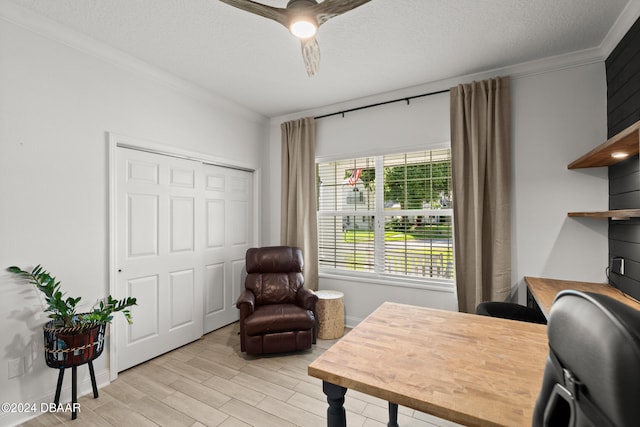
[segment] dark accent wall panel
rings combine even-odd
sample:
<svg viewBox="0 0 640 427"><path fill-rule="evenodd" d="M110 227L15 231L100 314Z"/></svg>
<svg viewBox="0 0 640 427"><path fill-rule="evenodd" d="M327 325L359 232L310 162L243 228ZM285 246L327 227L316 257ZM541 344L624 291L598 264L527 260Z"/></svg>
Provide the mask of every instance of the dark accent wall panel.
<svg viewBox="0 0 640 427"><path fill-rule="evenodd" d="M609 228L609 254L610 258L619 257L624 259L624 275L622 275L611 272L609 276L610 283L626 293L640 300L640 219L635 218L630 220L610 221Z"/></svg>
<svg viewBox="0 0 640 427"><path fill-rule="evenodd" d="M640 19L638 19L606 60L607 89L608 97L607 101L608 133L609 138L620 132L640 119Z"/></svg>
<svg viewBox="0 0 640 427"><path fill-rule="evenodd" d="M640 120L640 20L639 18L606 60L607 90L607 113L608 137L610 138ZM640 299L640 217L627 220L609 220L609 258L619 257L625 260L624 276L610 271L609 279L610 283L636 299ZM609 209L640 208L640 158L636 156L609 167Z"/></svg>
<svg viewBox="0 0 640 427"><path fill-rule="evenodd" d="M640 208L640 160L639 156L635 156L608 168L609 186L609 209L619 209Z"/></svg>
<svg viewBox="0 0 640 427"><path fill-rule="evenodd" d="M624 292L640 300L640 218L634 218L629 220L609 220L609 260L615 257L624 258L624 275L617 274L611 271L609 275L609 282ZM640 156L634 156L609 168L609 209L640 208Z"/></svg>

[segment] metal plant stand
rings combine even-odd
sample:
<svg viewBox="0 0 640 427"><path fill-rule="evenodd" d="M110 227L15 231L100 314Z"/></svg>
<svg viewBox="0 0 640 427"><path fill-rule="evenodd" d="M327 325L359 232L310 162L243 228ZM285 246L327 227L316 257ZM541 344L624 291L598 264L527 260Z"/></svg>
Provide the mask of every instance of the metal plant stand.
<svg viewBox="0 0 640 427"><path fill-rule="evenodd" d="M66 328L55 327L52 321L44 325L45 357L48 366L59 370L58 378L54 403L57 409L59 403L65 368L72 368L72 420L77 418L77 367L88 363L94 398L98 398L98 393L93 364L93 360L100 356L104 347L104 343L106 324L98 323L90 326Z"/></svg>

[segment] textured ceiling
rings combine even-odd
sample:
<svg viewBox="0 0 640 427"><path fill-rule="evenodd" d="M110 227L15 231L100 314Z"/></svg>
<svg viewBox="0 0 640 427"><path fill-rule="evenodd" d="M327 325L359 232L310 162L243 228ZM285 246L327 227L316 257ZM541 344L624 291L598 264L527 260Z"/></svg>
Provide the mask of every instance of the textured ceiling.
<svg viewBox="0 0 640 427"><path fill-rule="evenodd" d="M17 4L125 52L163 70L268 117L273 117L453 77L460 76L599 46L627 4L636 0L376 0L331 20L321 27L318 36L321 51L320 74L310 78L306 74L298 41L280 24L242 11L215 0L10 0ZM287 0L264 0L264 4L285 7Z"/></svg>

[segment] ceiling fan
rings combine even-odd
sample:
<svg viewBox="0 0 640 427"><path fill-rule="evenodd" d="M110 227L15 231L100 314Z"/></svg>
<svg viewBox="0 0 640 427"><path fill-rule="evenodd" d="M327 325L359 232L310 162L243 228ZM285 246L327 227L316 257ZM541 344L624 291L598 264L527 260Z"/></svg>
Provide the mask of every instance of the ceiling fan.
<svg viewBox="0 0 640 427"><path fill-rule="evenodd" d="M285 9L262 4L249 0L219 0L225 3L235 7L273 20L285 26L295 36L301 40L302 52L307 72L309 76L315 75L319 69L320 53L319 46L315 36L318 28L329 19L344 13L370 1L371 0L326 0L320 3L315 0L289 0Z"/></svg>

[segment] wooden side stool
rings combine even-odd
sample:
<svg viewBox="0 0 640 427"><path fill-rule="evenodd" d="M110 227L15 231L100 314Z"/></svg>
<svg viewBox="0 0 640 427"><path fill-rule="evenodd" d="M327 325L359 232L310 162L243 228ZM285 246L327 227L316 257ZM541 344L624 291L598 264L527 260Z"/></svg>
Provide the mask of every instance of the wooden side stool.
<svg viewBox="0 0 640 427"><path fill-rule="evenodd" d="M344 295L342 292L330 290L320 290L315 292L318 297L316 309L319 324L318 333L318 338L330 340L342 337L344 333L344 306L343 299Z"/></svg>

